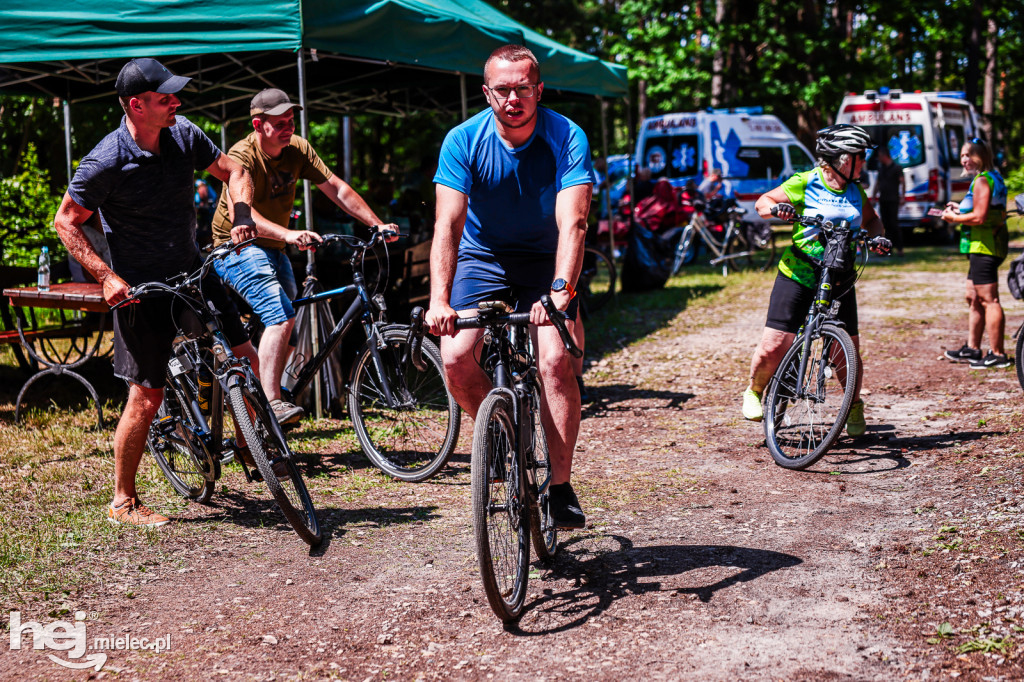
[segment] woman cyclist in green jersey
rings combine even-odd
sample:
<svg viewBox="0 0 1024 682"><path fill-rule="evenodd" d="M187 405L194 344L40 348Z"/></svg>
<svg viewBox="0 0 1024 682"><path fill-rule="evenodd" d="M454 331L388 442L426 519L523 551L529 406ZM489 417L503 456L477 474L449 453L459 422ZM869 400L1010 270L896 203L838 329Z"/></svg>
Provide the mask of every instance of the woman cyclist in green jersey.
<svg viewBox="0 0 1024 682"><path fill-rule="evenodd" d="M945 351L945 357L958 362L969 362L972 369L1004 368L1013 365L1004 350L1005 319L999 298L997 269L1008 253L1008 234L1006 222L1007 189L1002 177L994 167L991 149L988 144L979 138L974 138L963 145L960 159L965 174L975 175L968 192L959 205L952 203L948 204L941 217L945 222L962 224L961 252L968 254L969 268L966 284L966 300L969 310L967 343L957 350ZM982 357L981 344L983 332L987 332L990 346L989 352Z"/></svg>
<svg viewBox="0 0 1024 682"><path fill-rule="evenodd" d="M865 229L870 238L883 236L884 228L859 183L868 150L875 147L865 129L847 124L838 124L819 130L816 144L817 168L793 176L758 199L754 208L764 219L771 219L773 207L779 219L790 220L799 215L821 216L833 222L848 221L852 230ZM820 230L796 224L794 228L793 243L783 254L770 300L765 328L751 363L750 383L743 394L743 415L747 420L762 421L761 395L804 321L813 298L818 279L818 268L813 259L822 259L823 247L818 238ZM859 339L856 294L854 287L855 274L852 270L838 274L833 286L840 304L839 315L859 352ZM866 430L863 401L859 397L862 374L859 369L853 403L846 426L848 435L859 436ZM887 253L892 244L883 238L874 242L876 251Z"/></svg>

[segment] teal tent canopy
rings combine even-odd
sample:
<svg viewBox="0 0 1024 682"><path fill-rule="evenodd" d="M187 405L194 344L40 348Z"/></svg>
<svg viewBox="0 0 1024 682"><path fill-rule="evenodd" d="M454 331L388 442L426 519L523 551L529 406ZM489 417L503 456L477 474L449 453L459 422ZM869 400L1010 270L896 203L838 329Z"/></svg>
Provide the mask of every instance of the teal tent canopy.
<svg viewBox="0 0 1024 682"><path fill-rule="evenodd" d="M538 56L547 90L617 98L628 93L625 69L562 45L518 23L480 0L265 0L256 4L249 0L80 0L60 7L20 4L17 9L0 9L0 89L49 95L77 101L111 96L117 72L128 57L157 56L176 72L195 78L184 98L186 109L200 111L217 121L247 115L244 105L253 91L272 85L295 91L295 53L304 48L307 54L307 86L312 107L343 114L362 110L401 116L421 109L457 111L460 84L451 76L458 73L479 80L484 58L496 47L509 42L527 44Z"/></svg>

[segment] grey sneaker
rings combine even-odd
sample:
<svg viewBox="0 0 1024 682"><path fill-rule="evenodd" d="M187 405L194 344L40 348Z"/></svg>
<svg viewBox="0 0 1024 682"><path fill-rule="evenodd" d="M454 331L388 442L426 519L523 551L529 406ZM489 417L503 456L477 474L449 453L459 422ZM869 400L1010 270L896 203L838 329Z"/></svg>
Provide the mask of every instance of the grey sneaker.
<svg viewBox="0 0 1024 682"><path fill-rule="evenodd" d="M1013 365L1013 361L1004 354L996 354L990 351L986 354L984 358L980 358L971 362L970 369L997 369L1009 367Z"/></svg>
<svg viewBox="0 0 1024 682"><path fill-rule="evenodd" d="M971 348L965 343L960 349L954 350L949 350L945 351L944 356L950 360L961 363L979 361L982 359L982 353L980 349L975 349Z"/></svg>
<svg viewBox="0 0 1024 682"><path fill-rule="evenodd" d="M304 410L300 407L288 402L279 399L271 401L270 405L278 422L282 426L298 422L304 415Z"/></svg>

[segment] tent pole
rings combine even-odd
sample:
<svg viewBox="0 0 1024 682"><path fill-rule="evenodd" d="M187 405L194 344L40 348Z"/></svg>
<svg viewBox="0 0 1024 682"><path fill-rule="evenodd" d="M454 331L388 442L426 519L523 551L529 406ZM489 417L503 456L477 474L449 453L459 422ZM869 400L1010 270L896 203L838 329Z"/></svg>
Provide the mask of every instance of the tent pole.
<svg viewBox="0 0 1024 682"><path fill-rule="evenodd" d="M607 101L602 97L598 97L600 103L601 119L602 151L603 157L605 161L605 186L602 192L602 197L609 230L610 246L610 253L613 263L615 258L614 236L613 229L613 217L611 208L610 193L611 186L609 174L610 168L608 164L608 145L607 124L606 120L609 106Z"/></svg>
<svg viewBox="0 0 1024 682"><path fill-rule="evenodd" d="M227 123L226 104L222 99L221 106L221 124L220 128L221 148L222 152L226 153L228 149L227 144Z"/></svg>
<svg viewBox="0 0 1024 682"><path fill-rule="evenodd" d="M72 149L71 126L71 112L69 100L65 98L62 103L63 111L65 140L66 156L66 166L68 178L68 184L70 185L73 177L72 170Z"/></svg>
<svg viewBox="0 0 1024 682"><path fill-rule="evenodd" d="M343 171L345 183L351 184L352 180L352 151L351 128L351 118L345 115L342 119L343 156L344 160Z"/></svg>
<svg viewBox="0 0 1024 682"><path fill-rule="evenodd" d="M299 97L301 109L300 114L301 137L308 140L309 134L308 118L306 108L306 78L304 60L304 50L300 48L297 59ZM305 212L305 230L312 230L312 202L311 185L308 180L303 180L303 205ZM313 411L313 417L319 420L322 416L322 397L321 374L318 370L314 376L313 390L314 394ZM313 358L319 353L319 322L315 303L314 308L311 312L311 337ZM315 265L314 253L311 248L307 253L307 265Z"/></svg>
<svg viewBox="0 0 1024 682"><path fill-rule="evenodd" d="M461 108L462 120L464 121L468 119L468 106L466 84L466 77L464 73L460 73L459 76L460 90Z"/></svg>

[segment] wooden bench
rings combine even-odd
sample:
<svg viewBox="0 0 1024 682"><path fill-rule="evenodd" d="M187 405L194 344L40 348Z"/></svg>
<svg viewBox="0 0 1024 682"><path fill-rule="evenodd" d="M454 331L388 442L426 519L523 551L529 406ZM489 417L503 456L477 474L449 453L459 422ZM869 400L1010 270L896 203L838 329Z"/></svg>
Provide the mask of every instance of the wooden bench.
<svg viewBox="0 0 1024 682"><path fill-rule="evenodd" d="M428 240L412 246L406 249L403 255L403 264L401 277L397 283L400 299L410 308L417 305L424 305L429 302L430 294L429 287L430 265L430 254L432 241Z"/></svg>

